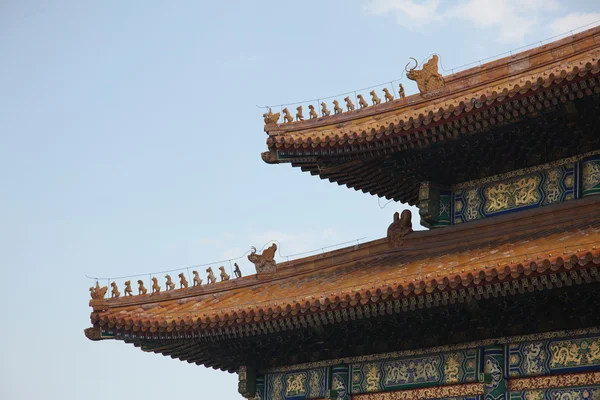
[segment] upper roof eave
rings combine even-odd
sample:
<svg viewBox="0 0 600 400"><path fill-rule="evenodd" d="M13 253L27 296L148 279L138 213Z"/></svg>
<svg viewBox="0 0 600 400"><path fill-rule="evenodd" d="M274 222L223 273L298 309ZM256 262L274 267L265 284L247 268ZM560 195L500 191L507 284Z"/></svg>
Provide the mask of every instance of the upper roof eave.
<svg viewBox="0 0 600 400"><path fill-rule="evenodd" d="M469 111L477 107L477 103L488 104L531 90L549 86L570 76L585 73L597 74L600 70L600 26L551 43L444 77L446 84L445 88L422 94L416 94L389 102L331 116L285 124L271 124L264 127L269 136L267 144L271 152L276 149L294 146L344 146L344 136L353 141L362 135L369 139L384 131L388 132L399 129L405 131L442 119L455 116L457 112ZM270 163L282 162L267 152L263 154L263 161Z"/></svg>

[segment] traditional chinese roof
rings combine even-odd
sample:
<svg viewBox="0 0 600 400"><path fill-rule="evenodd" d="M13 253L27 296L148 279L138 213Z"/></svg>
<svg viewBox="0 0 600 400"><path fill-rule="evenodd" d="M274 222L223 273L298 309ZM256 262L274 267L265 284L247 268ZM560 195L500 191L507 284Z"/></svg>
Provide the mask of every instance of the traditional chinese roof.
<svg viewBox="0 0 600 400"><path fill-rule="evenodd" d="M361 321L399 315L414 319L414 310L434 309L451 304L522 295L526 293L600 281L597 268L600 263L600 195L585 199L437 230L413 232L405 235L399 247L386 238L347 248L279 264L275 273L250 276L226 282L153 294L90 301L92 327L85 333L92 339L113 338L130 342L147 350L196 363L232 371L251 362L273 366L290 361L282 356L288 343L283 339L292 337L314 345L321 342L318 333L327 328L357 324ZM345 350L339 342L335 347L340 351L360 351L361 346ZM321 349L314 357L335 356ZM301 353L296 346L293 357L303 357ZM302 332L307 329L311 332L308 338ZM412 340L411 332L402 332ZM345 335L345 340L352 340L352 335Z"/></svg>
<svg viewBox="0 0 600 400"><path fill-rule="evenodd" d="M600 147L596 133L600 87L600 26L536 48L443 77L444 87L339 114L289 123L270 123L266 125L268 151L262 154L263 160L269 163L289 163L321 178L365 192L412 204L417 202L419 182L428 180L450 185L579 154L581 150L564 143L567 132L572 143L588 143L588 152ZM496 162L509 158L513 163Z"/></svg>

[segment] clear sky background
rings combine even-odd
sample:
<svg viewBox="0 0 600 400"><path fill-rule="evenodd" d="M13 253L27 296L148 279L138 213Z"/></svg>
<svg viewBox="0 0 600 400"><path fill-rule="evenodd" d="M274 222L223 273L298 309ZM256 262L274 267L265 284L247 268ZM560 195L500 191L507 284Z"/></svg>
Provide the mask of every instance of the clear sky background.
<svg viewBox="0 0 600 400"><path fill-rule="evenodd" d="M0 1L0 257L3 283L0 288L0 399L164 399L168 398L237 399L237 376L151 354L117 341L90 342L82 333L89 325L89 281L84 274L107 277L179 268L240 256L251 246L261 247L272 238L281 242L281 255L292 254L359 238L377 239L384 236L394 212L406 208L402 204L379 202L377 198L324 181L286 165L266 165L259 154L266 149L260 105L286 103L338 94L400 78L410 56L422 60L438 52L447 75L455 67L539 41L600 19L600 2L565 0L495 0L427 1L408 0L204 1ZM245 259L239 263L245 275L253 272L253 266ZM417 92L414 83L403 79L408 95ZM416 226L419 214L413 209Z"/></svg>

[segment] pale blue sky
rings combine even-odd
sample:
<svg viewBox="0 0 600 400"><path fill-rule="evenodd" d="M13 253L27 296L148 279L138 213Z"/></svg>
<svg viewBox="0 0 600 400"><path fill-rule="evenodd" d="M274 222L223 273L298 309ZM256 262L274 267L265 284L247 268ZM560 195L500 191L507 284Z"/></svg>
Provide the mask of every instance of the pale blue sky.
<svg viewBox="0 0 600 400"><path fill-rule="evenodd" d="M256 104L278 104L333 95L399 78L410 56L420 60L439 52L446 70L549 37L600 19L600 3L593 1L539 0L466 0L457 2L404 0L234 1L4 1L0 1L0 258L2 271L0 341L0 399L163 399L168 398L237 399L237 376L147 353L119 342L90 343L82 332L89 325L88 288L92 283L83 275L118 276L176 268L232 257L274 238L280 241L282 254L291 254L362 237L382 238L394 212L405 206L393 203L381 210L377 198L323 181L285 165L271 166L262 162L260 152L266 150L262 116ZM253 270L246 259L239 263L246 275ZM416 91L412 82L404 80L408 95Z"/></svg>

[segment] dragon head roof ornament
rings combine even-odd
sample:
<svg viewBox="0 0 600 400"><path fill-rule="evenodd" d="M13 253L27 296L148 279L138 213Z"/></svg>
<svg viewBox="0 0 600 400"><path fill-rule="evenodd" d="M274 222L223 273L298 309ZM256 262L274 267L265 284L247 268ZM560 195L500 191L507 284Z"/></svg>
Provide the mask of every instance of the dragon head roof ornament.
<svg viewBox="0 0 600 400"><path fill-rule="evenodd" d="M274 242L271 246L263 251L262 254L257 254L255 247L252 247L252 253L248 255L248 260L254 264L255 264L257 274L266 273L274 273L276 270L276 262L274 259L275 253L277 249L277 246Z"/></svg>
<svg viewBox="0 0 600 400"><path fill-rule="evenodd" d="M410 62L406 65L405 69L407 78L416 81L419 90L421 94L431 91L441 89L445 87L445 82L443 77L438 71L438 65L439 57L435 54L430 60L423 64L421 70L415 70L418 66L418 61L411 57L414 61L415 65L412 69L408 69Z"/></svg>

